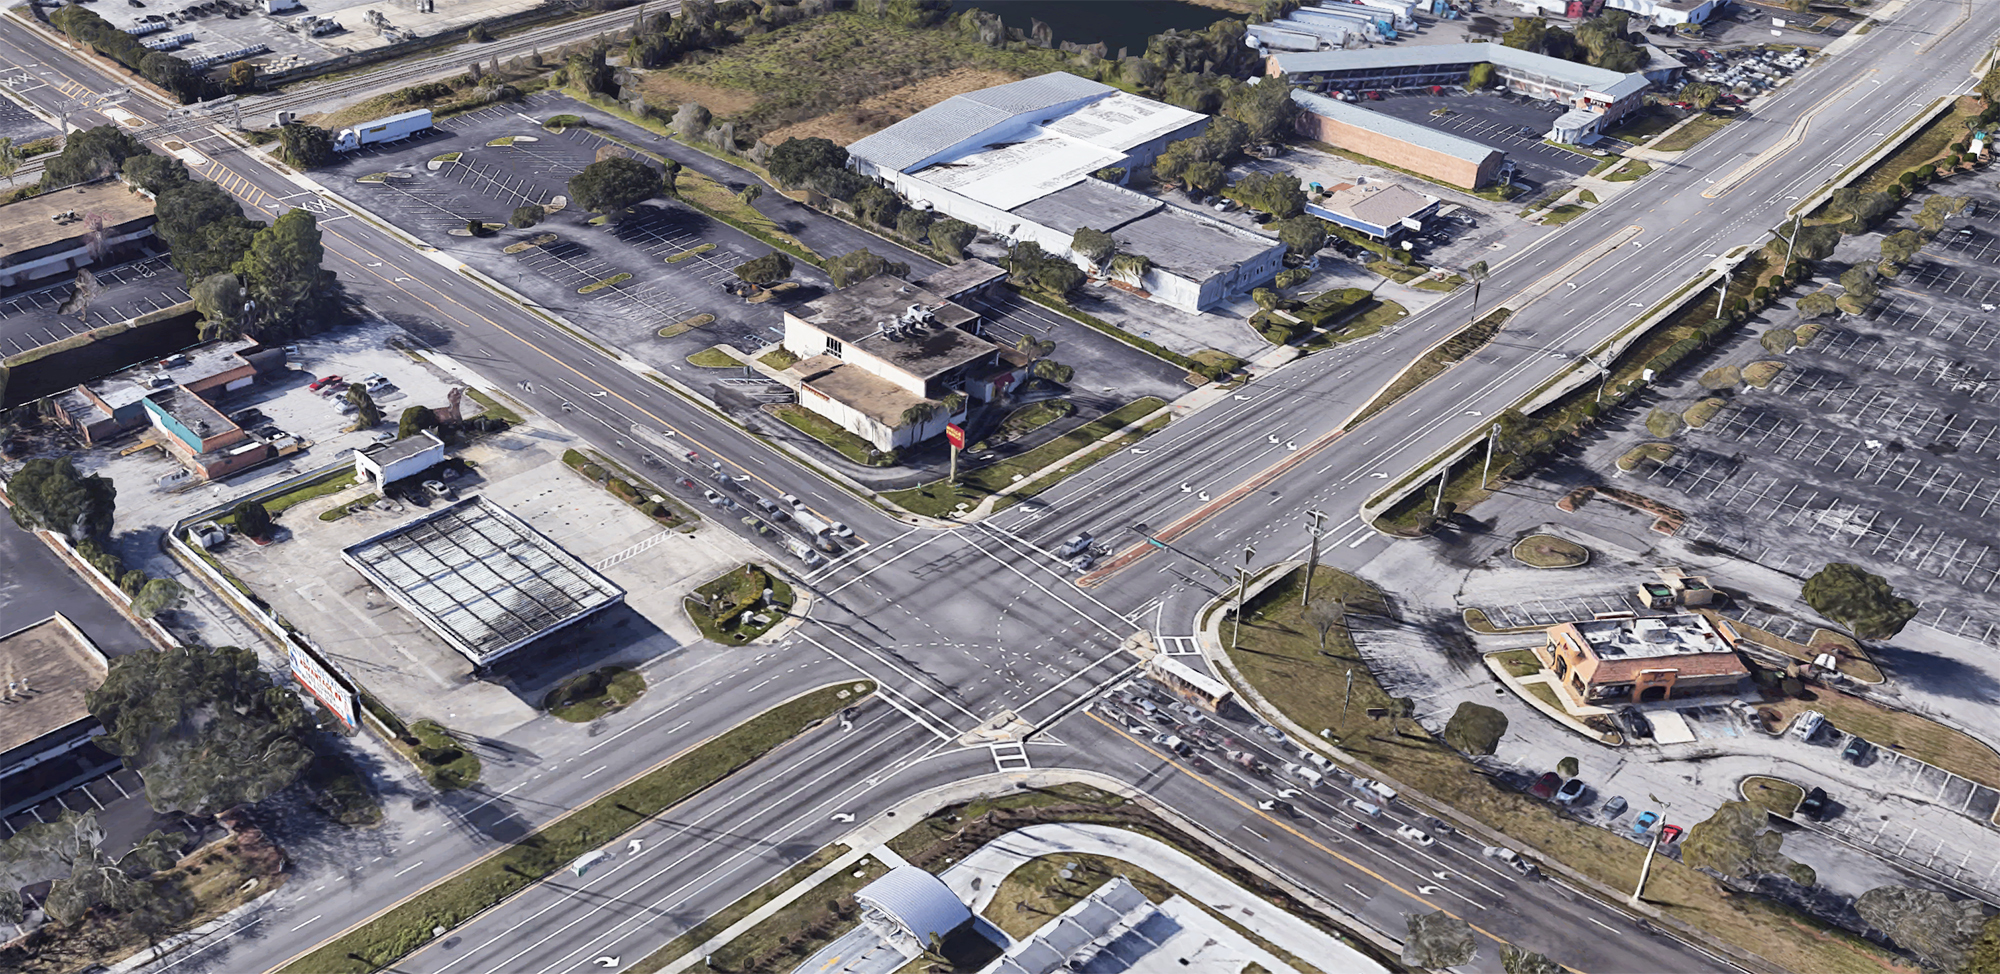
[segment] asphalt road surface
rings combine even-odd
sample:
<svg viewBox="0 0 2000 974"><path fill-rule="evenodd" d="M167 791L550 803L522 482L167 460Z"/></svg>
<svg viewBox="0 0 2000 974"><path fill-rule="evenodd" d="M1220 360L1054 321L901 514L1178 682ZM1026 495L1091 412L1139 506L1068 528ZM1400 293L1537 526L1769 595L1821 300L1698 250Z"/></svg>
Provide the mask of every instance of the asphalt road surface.
<svg viewBox="0 0 2000 974"><path fill-rule="evenodd" d="M2000 8L1951 0L1916 0L1852 46L1801 74L1784 93L1542 243L1498 262L1483 302L1515 308L1513 323L1485 350L1350 434L1332 432L1399 365L1469 318L1469 295L1456 295L1361 347L1318 354L1258 382L984 525L950 531L910 527L811 474L778 452L461 275L447 271L218 136L182 126L207 163L196 168L259 211L306 205L321 213L329 264L368 306L569 424L576 433L637 468L672 442L717 458L765 494L792 493L856 529L861 549L803 582L821 602L782 650L798 666L782 681L742 656L718 663L702 694L654 701L606 722L607 733L628 733L595 772L577 744L486 786L527 825L594 795L759 705L859 672L881 681L883 693L851 731L822 729L640 831L641 853L579 884L559 879L528 892L398 965L401 970L581 971L599 955L640 956L845 830L832 814L866 816L926 786L1023 765L1094 767L1137 782L1207 828L1394 933L1391 915L1423 902L1472 911L1483 929L1592 972L1720 969L1671 938L1630 936L1631 919L1552 884L1512 883L1458 850L1335 845L1338 808L1300 805L1298 822L1254 808L1259 783L1195 777L1085 707L1131 670L1117 643L1141 624L1165 632L1192 628L1192 609L1220 589L1249 544L1253 568L1295 555L1309 508L1331 513L1326 562L1352 568L1382 543L1352 515L1366 495L1482 422L1733 247L1761 243L1789 207L1935 97L1967 89L1970 69L2000 25ZM290 885L221 935L155 969L254 971L277 964L468 861L496 841L469 823L451 835L407 837L367 864L302 862ZM1119 538L1142 521L1173 544L1083 590L1044 551L1079 527ZM119 85L16 25L0 24L0 69L31 64L46 82L20 92L43 106ZM1036 732L1024 756L964 742L966 733L999 725ZM1630 233L1630 240L1586 266L1558 270L1601 241ZM121 107L158 124L168 109L133 98ZM1554 289L1531 305L1515 297L1538 283ZM150 139L174 126L139 128Z"/></svg>

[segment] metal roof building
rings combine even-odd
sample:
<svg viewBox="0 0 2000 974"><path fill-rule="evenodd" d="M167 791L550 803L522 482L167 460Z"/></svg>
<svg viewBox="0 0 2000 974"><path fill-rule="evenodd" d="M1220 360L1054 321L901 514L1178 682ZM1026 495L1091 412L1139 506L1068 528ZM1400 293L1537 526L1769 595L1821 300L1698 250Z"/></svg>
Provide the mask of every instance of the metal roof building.
<svg viewBox="0 0 2000 974"><path fill-rule="evenodd" d="M624 600L624 591L498 505L476 495L343 549L341 557L453 648L483 667L539 638Z"/></svg>
<svg viewBox="0 0 2000 974"><path fill-rule="evenodd" d="M850 165L860 174L883 182L916 208L962 220L1008 241L1035 241L1051 254L1070 256L1087 270L1103 272L1070 253L1071 234L1082 225L1114 234L1122 250L1147 257L1152 265L1138 280L1121 282L1131 290L1164 304L1197 314L1234 294L1269 281L1281 267L1285 248L1274 238L1239 230L1198 212L1182 209L1092 177L1106 170L1132 171L1150 165L1171 142L1203 133L1210 117L1060 72L953 97L849 146Z"/></svg>
<svg viewBox="0 0 2000 974"><path fill-rule="evenodd" d="M869 911L868 917L878 928L886 926L892 935L910 937L918 947L928 946L933 935L941 938L972 918L971 911L944 882L935 875L919 867L905 864L897 867L855 893L856 900Z"/></svg>
<svg viewBox="0 0 2000 974"><path fill-rule="evenodd" d="M1496 180L1504 181L1511 167L1501 150L1427 126L1296 88L1291 97L1300 110L1293 121L1295 129L1309 138L1355 152L1387 164L1472 190Z"/></svg>

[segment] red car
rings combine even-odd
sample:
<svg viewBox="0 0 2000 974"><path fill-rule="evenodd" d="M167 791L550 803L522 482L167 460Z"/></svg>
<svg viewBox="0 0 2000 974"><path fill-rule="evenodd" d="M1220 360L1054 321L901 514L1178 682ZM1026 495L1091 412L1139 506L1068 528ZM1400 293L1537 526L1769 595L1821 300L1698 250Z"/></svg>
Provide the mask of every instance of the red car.
<svg viewBox="0 0 2000 974"><path fill-rule="evenodd" d="M1675 842L1682 836L1683 828L1677 825L1669 824L1662 827L1660 835L1660 843L1663 845Z"/></svg>
<svg viewBox="0 0 2000 974"><path fill-rule="evenodd" d="M1548 772L1540 776L1530 788L1530 793L1535 797L1547 800L1552 799L1556 790L1562 783L1562 778L1554 772Z"/></svg>
<svg viewBox="0 0 2000 974"><path fill-rule="evenodd" d="M319 391L325 387L337 385L343 381L342 377L338 375L330 375L314 380L308 387L310 391Z"/></svg>
<svg viewBox="0 0 2000 974"><path fill-rule="evenodd" d="M1365 97L1369 100L1382 100L1382 96L1380 92L1376 90L1370 90L1365 92Z"/></svg>

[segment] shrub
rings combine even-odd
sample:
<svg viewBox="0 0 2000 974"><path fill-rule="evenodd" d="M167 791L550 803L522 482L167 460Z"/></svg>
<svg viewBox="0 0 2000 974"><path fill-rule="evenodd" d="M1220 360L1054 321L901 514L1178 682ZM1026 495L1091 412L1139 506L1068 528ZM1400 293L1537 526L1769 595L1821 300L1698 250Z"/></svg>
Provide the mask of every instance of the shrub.
<svg viewBox="0 0 2000 974"><path fill-rule="evenodd" d="M1677 434L1682 429L1683 421L1679 413L1665 407L1655 407L1648 415L1645 424L1647 431L1657 437L1666 438Z"/></svg>
<svg viewBox="0 0 2000 974"><path fill-rule="evenodd" d="M1779 354L1789 351L1797 345L1796 333L1791 329L1779 327L1766 330L1760 338L1760 343L1764 349L1770 352Z"/></svg>
<svg viewBox="0 0 2000 974"><path fill-rule="evenodd" d="M527 228L535 225L545 218L546 214L545 208L538 204L529 204L515 209L510 216L510 225L516 228Z"/></svg>

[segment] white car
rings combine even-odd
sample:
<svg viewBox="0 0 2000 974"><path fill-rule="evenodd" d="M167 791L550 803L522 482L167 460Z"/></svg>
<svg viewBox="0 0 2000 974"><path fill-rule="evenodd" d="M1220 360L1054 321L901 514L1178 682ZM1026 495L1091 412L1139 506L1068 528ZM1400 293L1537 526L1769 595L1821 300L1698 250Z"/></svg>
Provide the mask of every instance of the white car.
<svg viewBox="0 0 2000 974"><path fill-rule="evenodd" d="M1435 840L1427 833L1413 826L1405 825L1396 828L1396 834L1420 846L1425 847L1431 846Z"/></svg>
<svg viewBox="0 0 2000 974"><path fill-rule="evenodd" d="M852 537L854 534L854 530L843 522L833 521L829 523L829 529L834 535L844 538Z"/></svg>

